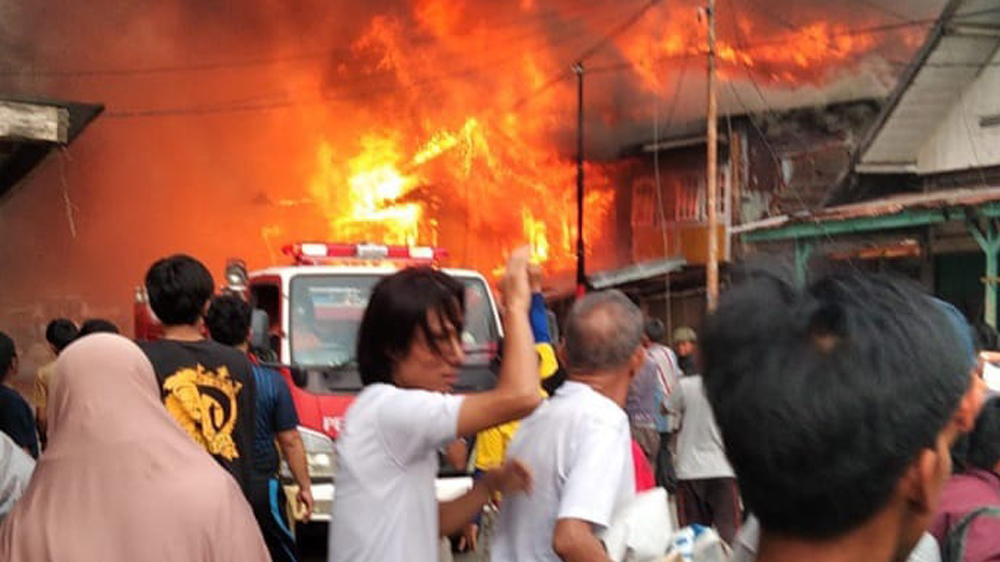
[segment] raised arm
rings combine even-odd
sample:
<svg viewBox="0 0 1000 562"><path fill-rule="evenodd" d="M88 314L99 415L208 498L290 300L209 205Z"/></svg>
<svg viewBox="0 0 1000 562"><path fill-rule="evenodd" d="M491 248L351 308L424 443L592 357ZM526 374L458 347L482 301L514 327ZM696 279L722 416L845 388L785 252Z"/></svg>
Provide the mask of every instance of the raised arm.
<svg viewBox="0 0 1000 562"><path fill-rule="evenodd" d="M505 332L504 353L497 386L492 390L467 396L463 402L459 414L457 435L471 435L489 427L525 417L540 403L538 365L528 313L531 297L528 275L530 250L526 247L515 251L510 258L505 276L501 283L501 290L503 302L503 320Z"/></svg>

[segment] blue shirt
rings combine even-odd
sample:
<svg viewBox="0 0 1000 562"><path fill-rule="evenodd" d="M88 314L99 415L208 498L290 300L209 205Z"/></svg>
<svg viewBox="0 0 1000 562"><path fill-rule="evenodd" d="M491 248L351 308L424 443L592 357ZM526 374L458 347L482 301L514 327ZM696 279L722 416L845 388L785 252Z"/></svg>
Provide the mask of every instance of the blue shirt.
<svg viewBox="0 0 1000 562"><path fill-rule="evenodd" d="M30 406L17 391L5 385L0 384L0 430L11 438L18 446L28 449L33 458L37 458L39 453L39 446L34 415Z"/></svg>
<svg viewBox="0 0 1000 562"><path fill-rule="evenodd" d="M551 343L551 336L549 330L546 305L543 294L533 292L529 312L529 318L535 342L536 343Z"/></svg>
<svg viewBox="0 0 1000 562"><path fill-rule="evenodd" d="M259 476L272 476L278 473L280 463L280 458L274 441L277 433L295 429L299 422L287 384L278 371L254 363L253 368L256 390L256 414L254 439L255 455L253 466L253 474Z"/></svg>

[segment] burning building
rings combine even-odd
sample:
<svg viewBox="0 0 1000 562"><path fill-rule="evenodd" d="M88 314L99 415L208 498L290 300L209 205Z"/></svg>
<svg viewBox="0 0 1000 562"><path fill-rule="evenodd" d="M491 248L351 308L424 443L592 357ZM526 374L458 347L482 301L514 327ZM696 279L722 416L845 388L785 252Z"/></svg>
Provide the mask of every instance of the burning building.
<svg viewBox="0 0 1000 562"><path fill-rule="evenodd" d="M243 256L252 268L282 260L276 249L293 240L340 240L432 244L450 248L451 264L493 273L510 248L527 240L549 273L571 272L575 261L576 87L570 65L584 61L585 234L590 272L614 270L655 254L633 226L634 180L646 157L621 158L621 149L651 138L658 127L664 139L678 136L677 124L697 120L704 108L705 19L695 1L379 0L364 3L172 1L128 6L110 0L33 2L6 0L0 3L0 82L6 90L105 100L109 111L85 139L0 208L3 308L59 294L79 294L103 307L118 306L123 326L133 285L154 258L185 251L220 269L227 256ZM733 116L884 95L932 23L942 0L918 0L901 9L820 2L720 2L717 15L724 110ZM66 197L76 211L72 230L63 211ZM700 211L680 203L670 212L679 217Z"/></svg>

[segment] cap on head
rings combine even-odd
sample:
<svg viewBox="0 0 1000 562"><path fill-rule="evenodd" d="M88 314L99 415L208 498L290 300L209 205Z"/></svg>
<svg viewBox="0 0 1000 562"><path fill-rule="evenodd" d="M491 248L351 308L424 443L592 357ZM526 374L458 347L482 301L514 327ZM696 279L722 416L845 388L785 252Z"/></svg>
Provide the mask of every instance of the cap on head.
<svg viewBox="0 0 1000 562"><path fill-rule="evenodd" d="M692 343L697 342L697 333L691 327L683 326L674 330L672 340L675 344L685 342L690 342Z"/></svg>

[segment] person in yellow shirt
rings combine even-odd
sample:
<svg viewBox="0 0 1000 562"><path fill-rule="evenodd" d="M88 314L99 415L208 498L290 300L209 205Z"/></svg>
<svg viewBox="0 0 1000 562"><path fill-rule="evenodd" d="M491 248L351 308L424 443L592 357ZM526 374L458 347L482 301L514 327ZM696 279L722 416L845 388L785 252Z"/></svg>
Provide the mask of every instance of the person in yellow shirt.
<svg viewBox="0 0 1000 562"><path fill-rule="evenodd" d="M476 437L476 449L475 468L476 472L486 472L502 465L505 457L506 450L519 425L518 420L481 431ZM536 341L536 351L539 356L539 371L540 381L546 380L558 371L559 367L554 348L550 342L540 342ZM543 398L549 396L541 387L539 390ZM544 300L541 304L544 308Z"/></svg>
<svg viewBox="0 0 1000 562"><path fill-rule="evenodd" d="M56 358L38 369L34 385L34 401L36 409L36 424L43 450L46 442L47 419L46 412L48 392L48 385L55 368ZM45 337L54 355L58 356L66 347L76 339L78 332L78 328L74 322L65 318L58 318L53 320L47 325Z"/></svg>

